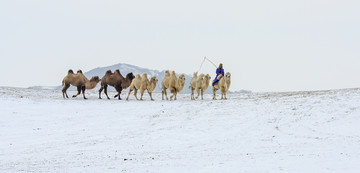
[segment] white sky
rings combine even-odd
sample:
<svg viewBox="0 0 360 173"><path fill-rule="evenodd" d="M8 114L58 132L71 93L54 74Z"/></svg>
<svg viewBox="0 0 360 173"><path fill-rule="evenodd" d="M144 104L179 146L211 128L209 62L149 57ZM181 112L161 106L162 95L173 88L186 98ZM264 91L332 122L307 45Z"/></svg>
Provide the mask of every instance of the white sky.
<svg viewBox="0 0 360 173"><path fill-rule="evenodd" d="M0 56L1 60L0 77L0 86L8 86L25 87L37 85L52 86L60 84L68 69L81 69L85 71L118 63L126 63L158 70L171 69L188 74L197 71L205 55L217 64L222 62L226 71L232 72L232 90L246 89L254 91L285 91L331 89L338 88L360 87L360 1L336 0L272 0L232 1L188 0L176 1L164 0L130 1L86 0L30 1L13 0L0 2ZM203 71L214 76L215 68L209 63L205 63Z"/></svg>

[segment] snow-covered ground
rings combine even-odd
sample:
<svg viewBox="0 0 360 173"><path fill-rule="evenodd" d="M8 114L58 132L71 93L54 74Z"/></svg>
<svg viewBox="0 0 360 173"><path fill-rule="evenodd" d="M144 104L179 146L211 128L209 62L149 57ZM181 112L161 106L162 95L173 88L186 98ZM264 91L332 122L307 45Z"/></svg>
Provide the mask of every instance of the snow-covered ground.
<svg viewBox="0 0 360 173"><path fill-rule="evenodd" d="M74 99L64 100L60 90L39 90L4 87L0 87L0 172L165 172L247 172L251 173L258 172L360 172L360 89L350 89L312 92L264 93L235 94L229 95L229 101L212 101L210 95L206 95L204 100L191 101L189 95L180 94L177 101L161 101L161 94L155 94L156 101L149 101L149 96L145 95L145 101L136 101L132 95L129 101L97 99L97 91L87 91L88 100L83 100L81 96ZM68 91L69 97L75 91Z"/></svg>

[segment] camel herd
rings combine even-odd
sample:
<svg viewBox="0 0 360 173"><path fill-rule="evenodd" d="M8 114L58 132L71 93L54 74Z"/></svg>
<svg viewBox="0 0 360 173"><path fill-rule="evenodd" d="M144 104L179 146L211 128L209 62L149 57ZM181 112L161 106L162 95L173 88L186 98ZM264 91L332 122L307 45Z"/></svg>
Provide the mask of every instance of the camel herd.
<svg viewBox="0 0 360 173"><path fill-rule="evenodd" d="M101 86L99 90L99 99L101 99L101 94L103 90L108 99L110 99L107 93L107 87L110 86L114 87L117 93L114 97L122 100L120 96L123 89L129 88L128 94L126 100L128 100L132 91L134 91L134 95L137 101L138 100L137 93L140 89L140 100L143 100L143 96L146 89L151 99L153 102L152 93L156 88L158 80L155 76L148 79L148 74L146 73L134 75L133 73L129 73L124 77L119 70L111 71L109 69L101 79L97 76L93 76L90 80L85 77L81 70L78 70L76 74L71 70L69 70L67 76L65 76L62 82L63 88L62 90L63 98L69 98L66 91L72 85L77 87L77 94L71 97L76 97L82 93L84 99L88 99L85 96L85 90L94 89L100 81ZM174 71L165 70L165 75L161 83L162 96L162 100L164 100L164 94L167 101L168 99L167 88L171 94L170 100L177 100L177 94L181 92L185 85L185 75L183 74L177 77ZM209 74L202 74L198 75L196 71L194 74L189 87L191 91L191 100L196 100L201 94L201 98L203 101L203 94L208 88L210 84L211 78ZM227 99L226 94L229 89L231 82L231 75L228 71L224 76L221 77L217 85L212 86L213 96L213 100L216 100L216 91L220 89L221 95L221 99ZM194 97L194 91L196 91L198 95Z"/></svg>

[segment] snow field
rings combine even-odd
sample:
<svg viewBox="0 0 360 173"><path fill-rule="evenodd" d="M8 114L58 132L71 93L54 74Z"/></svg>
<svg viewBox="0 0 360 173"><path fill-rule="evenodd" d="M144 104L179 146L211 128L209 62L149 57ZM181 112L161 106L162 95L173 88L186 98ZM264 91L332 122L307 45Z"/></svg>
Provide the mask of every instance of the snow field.
<svg viewBox="0 0 360 173"><path fill-rule="evenodd" d="M353 89L307 92L237 94L228 95L229 100L211 100L212 95L205 95L204 100L190 101L190 94L180 94L177 101L162 101L159 93L154 94L155 101L151 101L146 93L143 101L138 101L131 95L129 101L110 99L97 99L98 95L96 91L87 91L88 100L83 100L81 96L77 98L66 100L62 98L61 90L38 90L4 87L0 87L0 172L358 172L360 164L360 89ZM76 91L68 91L69 97ZM110 98L116 93L109 93ZM126 98L125 92L121 98Z"/></svg>

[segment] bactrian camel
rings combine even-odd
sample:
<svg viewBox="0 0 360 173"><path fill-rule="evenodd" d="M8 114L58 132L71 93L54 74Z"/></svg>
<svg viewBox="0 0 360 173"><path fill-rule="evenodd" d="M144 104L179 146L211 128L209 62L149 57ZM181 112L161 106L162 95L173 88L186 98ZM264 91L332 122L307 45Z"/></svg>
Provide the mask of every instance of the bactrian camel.
<svg viewBox="0 0 360 173"><path fill-rule="evenodd" d="M95 88L98 83L100 80L98 76L94 76L89 80L84 76L81 70L78 70L76 74L73 73L73 70L70 69L68 72L67 76L65 76L62 82L63 87L62 91L63 95L63 98L69 98L66 91L70 86L71 85L72 85L78 88L77 89L78 93L75 95L73 95L73 97L77 97L82 91L83 95L83 99L87 99L85 96L85 92L86 88L87 90Z"/></svg>
<svg viewBox="0 0 360 173"><path fill-rule="evenodd" d="M134 77L133 73L128 73L125 78L122 75L119 70L115 70L115 71L113 74L110 69L105 74L101 80L101 87L99 90L99 99L101 99L101 93L104 89L104 92L107 98L110 99L110 98L108 97L107 90L108 85L112 86L116 89L117 93L114 97L115 99L117 96L120 101L121 99L121 97L120 97L122 90L128 88L130 85L135 76Z"/></svg>
<svg viewBox="0 0 360 173"><path fill-rule="evenodd" d="M203 96L204 92L208 89L210 81L211 78L209 74L205 75L204 74L200 74L198 77L196 72L193 75L193 79L191 80L189 88L190 88L191 92L191 99L193 100L198 99L201 93L201 98L203 101ZM194 93L195 89L197 93L198 94L196 98L194 97Z"/></svg>
<svg viewBox="0 0 360 173"><path fill-rule="evenodd" d="M221 99L225 99L225 100L227 99L226 94L229 89L231 82L231 73L227 72L226 72L224 77L222 77L219 81L217 85L212 86L213 94L213 100L216 100L216 91L219 90L220 90L221 94Z"/></svg>
<svg viewBox="0 0 360 173"><path fill-rule="evenodd" d="M167 101L168 99L166 90L169 88L170 74L169 70L166 70L165 73L164 77L161 84L162 94L162 100L164 100L164 94L166 98Z"/></svg>
<svg viewBox="0 0 360 173"><path fill-rule="evenodd" d="M186 75L182 74L178 77L176 77L175 71L172 71L171 75L170 76L169 85L169 89L170 93L172 93L171 97L170 95L170 101L173 97L175 101L176 99L177 101L177 94L183 90L185 83L185 76Z"/></svg>
<svg viewBox="0 0 360 173"><path fill-rule="evenodd" d="M137 100L138 100L137 95L137 90L140 90L140 94L141 94L140 100L142 100L145 90L147 90L152 101L154 100L152 97L152 92L156 87L156 85L158 81L156 77L154 76L149 80L147 76L147 73L144 73L140 78L140 74L137 74L135 78L132 82L129 88L128 95L126 99L127 101L129 97L129 96L134 89L134 95L136 99Z"/></svg>

